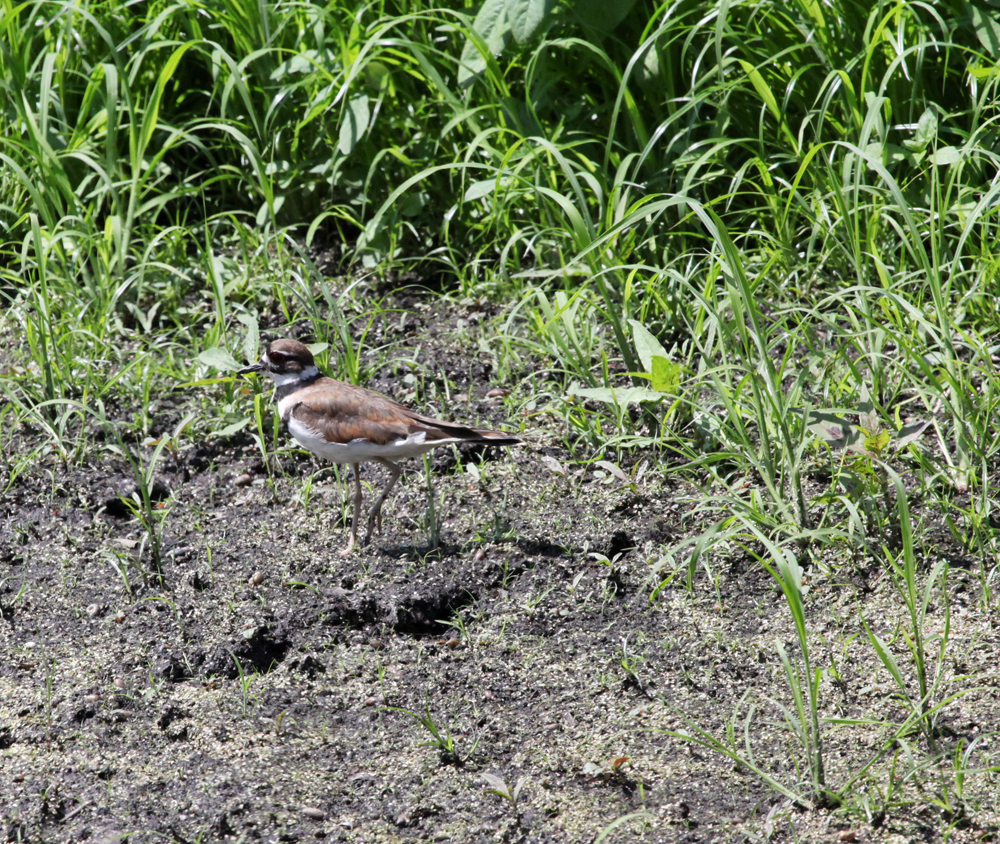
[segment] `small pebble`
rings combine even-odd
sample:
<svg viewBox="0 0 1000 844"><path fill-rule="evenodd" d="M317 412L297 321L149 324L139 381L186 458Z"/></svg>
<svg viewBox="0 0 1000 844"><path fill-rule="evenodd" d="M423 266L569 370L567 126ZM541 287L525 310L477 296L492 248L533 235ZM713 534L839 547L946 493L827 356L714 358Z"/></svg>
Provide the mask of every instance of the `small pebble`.
<svg viewBox="0 0 1000 844"><path fill-rule="evenodd" d="M251 586L258 586L265 580L265 576L261 571L257 571L250 577L249 582Z"/></svg>
<svg viewBox="0 0 1000 844"><path fill-rule="evenodd" d="M86 612L89 617L93 618L97 616L100 612L100 605L93 603L86 608Z"/></svg>
<svg viewBox="0 0 1000 844"><path fill-rule="evenodd" d="M486 559L486 553L485 549L479 548L475 553L473 558L475 562L480 562Z"/></svg>
<svg viewBox="0 0 1000 844"><path fill-rule="evenodd" d="M245 473L238 476L234 479L234 485L241 487L251 485L253 478L248 474Z"/></svg>
<svg viewBox="0 0 1000 844"><path fill-rule="evenodd" d="M302 807L301 812L307 817L314 820L323 820L325 817L325 812L319 808L311 807Z"/></svg>

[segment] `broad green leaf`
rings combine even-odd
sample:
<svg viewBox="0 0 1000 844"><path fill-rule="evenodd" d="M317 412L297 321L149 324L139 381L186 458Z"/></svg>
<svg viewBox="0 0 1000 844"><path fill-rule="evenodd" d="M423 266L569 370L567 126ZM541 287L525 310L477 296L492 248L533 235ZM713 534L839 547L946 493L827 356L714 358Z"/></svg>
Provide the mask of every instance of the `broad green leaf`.
<svg viewBox="0 0 1000 844"><path fill-rule="evenodd" d="M879 137L884 137L885 133L883 111L887 98L879 96L872 91L866 91L864 97L867 113L866 119L872 122L873 132L874 136Z"/></svg>
<svg viewBox="0 0 1000 844"><path fill-rule="evenodd" d="M903 146L912 151L924 151L930 145L937 135L938 121L935 112L928 107L919 118L914 137L903 141Z"/></svg>
<svg viewBox="0 0 1000 844"><path fill-rule="evenodd" d="M486 0L476 17L473 26L476 33L485 41L487 49L495 56L502 52L510 33L511 27L506 8L507 0ZM487 68L487 62L474 40L470 38L466 42L462 53L457 80L460 86L467 87Z"/></svg>
<svg viewBox="0 0 1000 844"><path fill-rule="evenodd" d="M241 364L237 362L227 350L216 347L201 352L197 357L198 361L208 366L225 371L234 371L241 368Z"/></svg>
<svg viewBox="0 0 1000 844"><path fill-rule="evenodd" d="M500 177L499 184L497 179L493 178L477 181L471 184L465 192L463 201L469 202L483 198L492 195L496 189L504 190L511 182L511 177Z"/></svg>
<svg viewBox="0 0 1000 844"><path fill-rule="evenodd" d="M246 427L250 421L250 417L248 417L229 425L219 430L212 432L211 436L224 439L229 437Z"/></svg>
<svg viewBox="0 0 1000 844"><path fill-rule="evenodd" d="M665 357L657 355L652 358L651 372L652 376L652 386L655 391L675 396L679 394L680 378L682 368L680 364L672 362Z"/></svg>
<svg viewBox="0 0 1000 844"><path fill-rule="evenodd" d="M655 356L669 359L668 355L659 342L641 323L635 320L628 320L633 330L633 339L636 350L645 371L652 372L652 361Z"/></svg>
<svg viewBox="0 0 1000 844"><path fill-rule="evenodd" d="M633 387L619 389L609 388L571 388L571 394L611 404L623 405L636 404L647 401L658 402L663 400L663 395L646 387Z"/></svg>
<svg viewBox="0 0 1000 844"><path fill-rule="evenodd" d="M507 7L507 14L510 20L511 32L519 45L524 45L534 37L554 4L553 0L508 0Z"/></svg>
<svg viewBox="0 0 1000 844"><path fill-rule="evenodd" d="M271 72L270 77L271 81L280 81L286 76L292 74L302 74L310 72L318 61L327 61L328 57L321 56L316 50L309 50L300 54L293 56L281 64Z"/></svg>
<svg viewBox="0 0 1000 844"><path fill-rule="evenodd" d="M239 320L247 329L247 333L244 339L243 347L244 357L249 363L258 360L260 350L259 331L256 318L249 314L243 313L238 315Z"/></svg>
<svg viewBox="0 0 1000 844"><path fill-rule="evenodd" d="M860 391L858 406L859 420L859 427L870 435L874 435L878 433L881 427L881 422L872 400L867 384L862 383Z"/></svg>
<svg viewBox="0 0 1000 844"><path fill-rule="evenodd" d="M479 775L491 788L487 790L511 800L511 792L503 779L495 775L487 773L483 773Z"/></svg>
<svg viewBox="0 0 1000 844"><path fill-rule="evenodd" d="M408 194L400 205L400 210L403 216L412 217L418 215L426 206L430 200L429 195L424 191L416 191Z"/></svg>
<svg viewBox="0 0 1000 844"><path fill-rule="evenodd" d="M391 73L387 65L378 61L371 61L366 64L364 69L365 83L369 90L375 93L379 92L391 82Z"/></svg>
<svg viewBox="0 0 1000 844"><path fill-rule="evenodd" d="M488 179L475 182L469 186L464 195L463 201L468 202L474 201L490 195L494 190L496 183L494 179Z"/></svg>
<svg viewBox="0 0 1000 844"><path fill-rule="evenodd" d="M905 425L898 433L898 439L895 445L896 451L904 448L919 438L927 427L931 424L931 420L924 420Z"/></svg>
<svg viewBox="0 0 1000 844"><path fill-rule="evenodd" d="M1000 68L993 66L988 67L970 67L966 69L968 73L975 78L980 80L989 79L1000 75Z"/></svg>
<svg viewBox="0 0 1000 844"><path fill-rule="evenodd" d="M988 11L974 1L964 4L970 15L977 37L990 56L995 59L1000 58L1000 23L997 19L997 13Z"/></svg>
<svg viewBox="0 0 1000 844"><path fill-rule="evenodd" d="M620 481L626 482L628 481L628 477L622 469L617 465L605 460L598 460L595 465L599 466L607 471Z"/></svg>
<svg viewBox="0 0 1000 844"><path fill-rule="evenodd" d="M850 424L832 412L818 409L811 409L806 420L807 429L836 450L850 446L858 440L860 435Z"/></svg>
<svg viewBox="0 0 1000 844"><path fill-rule="evenodd" d="M914 156L908 152L901 146L890 143L884 144L884 162L890 164L894 164L901 161L907 161L911 163L915 163Z"/></svg>
<svg viewBox="0 0 1000 844"><path fill-rule="evenodd" d="M644 76L647 81L658 80L661 76L660 51L654 46L647 50L643 58L642 68Z"/></svg>
<svg viewBox="0 0 1000 844"><path fill-rule="evenodd" d="M609 35L627 15L635 3L635 0L616 0L612 2L605 0L578 0L570 5L585 26L596 30L602 36Z"/></svg>
<svg viewBox="0 0 1000 844"><path fill-rule="evenodd" d="M338 151L342 154L348 155L366 131L370 119L369 100L367 95L361 94L348 101L340 128Z"/></svg>
<svg viewBox="0 0 1000 844"><path fill-rule="evenodd" d="M949 165L957 163L962 159L959 150L953 146L946 146L940 148L931 156L930 160L933 164L940 165Z"/></svg>
<svg viewBox="0 0 1000 844"><path fill-rule="evenodd" d="M265 226L272 213L272 208L265 199L261 204L256 216L256 223L259 228ZM277 196L273 203L273 214L276 215L284 204L285 196Z"/></svg>
<svg viewBox="0 0 1000 844"><path fill-rule="evenodd" d="M882 452L888 444L890 440L890 434L886 431L882 431L881 433L867 437L864 442L864 446L868 450L878 454Z"/></svg>

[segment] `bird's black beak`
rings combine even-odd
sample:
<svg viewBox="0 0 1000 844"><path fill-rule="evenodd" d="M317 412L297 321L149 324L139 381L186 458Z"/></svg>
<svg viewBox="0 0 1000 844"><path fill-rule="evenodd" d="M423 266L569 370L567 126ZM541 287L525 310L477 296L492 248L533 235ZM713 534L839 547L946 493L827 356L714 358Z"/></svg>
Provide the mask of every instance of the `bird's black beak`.
<svg viewBox="0 0 1000 844"><path fill-rule="evenodd" d="M244 376L250 373L259 372L263 371L265 368L265 363L261 360L238 370L236 374L238 376Z"/></svg>

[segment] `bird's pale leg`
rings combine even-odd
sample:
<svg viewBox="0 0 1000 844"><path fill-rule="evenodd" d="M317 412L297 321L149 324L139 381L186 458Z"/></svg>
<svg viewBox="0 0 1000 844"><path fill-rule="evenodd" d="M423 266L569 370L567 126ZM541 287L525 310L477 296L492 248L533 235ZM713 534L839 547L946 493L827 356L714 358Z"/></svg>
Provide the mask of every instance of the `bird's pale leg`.
<svg viewBox="0 0 1000 844"><path fill-rule="evenodd" d="M361 507L363 494L360 479L360 464L351 464L355 475L355 490L354 499L353 516L349 534L349 541L347 547L340 552L340 556L347 556L352 552L356 542Z"/></svg>
<svg viewBox="0 0 1000 844"><path fill-rule="evenodd" d="M373 506L368 518L367 531L364 544L368 543L370 539L377 521L379 530L381 531L381 508L386 498L398 480L401 474L401 467L397 464L385 459L378 459L378 462L390 470L390 478L379 497Z"/></svg>

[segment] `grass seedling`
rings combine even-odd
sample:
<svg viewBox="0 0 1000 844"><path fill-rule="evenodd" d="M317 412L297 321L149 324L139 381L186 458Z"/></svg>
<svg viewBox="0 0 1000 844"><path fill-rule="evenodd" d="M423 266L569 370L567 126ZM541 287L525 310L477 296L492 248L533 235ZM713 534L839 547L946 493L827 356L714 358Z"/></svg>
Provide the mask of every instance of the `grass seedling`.
<svg viewBox="0 0 1000 844"><path fill-rule="evenodd" d="M23 410L11 402L0 408L0 469L3 473L3 479L0 483L0 494L5 494L13 488L21 474L36 461L43 447L25 450L19 447L15 437L15 432L22 423Z"/></svg>
<svg viewBox="0 0 1000 844"><path fill-rule="evenodd" d="M801 568L790 551L779 548L752 524L743 519L744 526L768 550L773 566L758 556L761 563L779 584L793 617L798 638L803 670L801 675L780 642L777 647L793 701L792 709L772 700L782 714L786 725L805 754L807 775L804 782L790 786L779 781L756 762L750 739L756 707L750 703L744 723L745 742L741 752L736 739L736 714L747 698L745 694L727 725L727 738L721 741L689 721L690 731L671 734L723 754L744 765L772 788L800 805L833 807L840 804L842 797L827 787L819 711L819 691L823 671L811 667L805 618L804 597Z"/></svg>
<svg viewBox="0 0 1000 844"><path fill-rule="evenodd" d="M432 480L432 464L429 456L424 454L423 458L426 486L426 508L424 518L424 525L427 531L427 540L429 548L433 550L440 547L442 529L444 522L444 491L436 500Z"/></svg>
<svg viewBox="0 0 1000 844"><path fill-rule="evenodd" d="M176 425L172 434L150 443L154 448L148 461L143 461L141 451L135 454L124 440L118 427L102 417L104 427L116 443L114 450L125 459L131 470L137 489L131 496L121 496L121 499L141 524L145 533L144 539L148 550L151 570L159 580L163 578L160 570L161 562L162 538L165 521L172 507L161 504L154 499L154 489L157 469L164 454L177 447L179 437L195 417L190 413Z"/></svg>
<svg viewBox="0 0 1000 844"><path fill-rule="evenodd" d="M790 785L777 778L758 760L752 748L750 736L757 730L754 724L757 714L757 705L747 702L751 693L749 689L733 708L733 713L725 720L725 738L719 738L696 724L691 717L681 712L676 713L685 721L685 728L675 731L664 731L669 735L727 757L754 775L775 792L789 799L796 805L806 807L814 806L808 791L797 784ZM747 708L741 723L740 712L746 704ZM738 738L742 733L743 741Z"/></svg>
<svg viewBox="0 0 1000 844"><path fill-rule="evenodd" d="M114 551L109 551L106 556L110 564L117 574L122 584L125 593L131 600L135 595L135 584L132 582L129 571L133 561L129 555Z"/></svg>
<svg viewBox="0 0 1000 844"><path fill-rule="evenodd" d="M881 661L895 681L901 693L918 719L932 749L936 745L935 732L930 716L936 706L932 700L941 677L941 667L948 642L950 619L946 592L943 588L946 618L938 652L938 667L933 684L930 679L925 632L926 618L933 594L939 583L944 584L947 578L947 560L943 557L933 567L922 590L917 586L917 562L914 544L914 527L911 519L907 493L902 481L896 472L886 467L895 492L897 513L901 539L901 560L888 548L883 548L884 559L889 575L904 601L910 617L910 629L902 634L911 653L916 674L919 695L916 699L911 696L898 664L886 645L865 623L866 632Z"/></svg>
<svg viewBox="0 0 1000 844"><path fill-rule="evenodd" d="M803 669L802 676L789 658L782 643L778 642L777 647L794 703L794 711L778 704L786 722L806 754L811 796L819 806L834 807L840 804L840 798L827 789L822 735L819 713L819 695L822 673L819 669L813 671L810 662L809 644L806 626L802 570L792 553L778 548L751 526L752 530L768 549L775 568L762 559L761 564L778 582L793 618L798 639ZM802 689L803 679L806 687L805 695Z"/></svg>
<svg viewBox="0 0 1000 844"><path fill-rule="evenodd" d="M638 689L643 695L647 694L646 687L640 678L638 672L640 664L645 661L644 657L634 654L630 652L627 637L622 639L618 657L618 661L625 674L624 686Z"/></svg>
<svg viewBox="0 0 1000 844"><path fill-rule="evenodd" d="M238 657L231 652L231 656L235 664L238 674L238 681L241 694L241 712L244 717L248 717L252 695L251 690L252 685L258 676L253 672L245 671Z"/></svg>
<svg viewBox="0 0 1000 844"><path fill-rule="evenodd" d="M24 599L28 591L28 587L26 579L22 577L21 584L18 590L6 607L0 599L0 619L10 620L13 618L14 610ZM0 578L0 595L2 595L9 578Z"/></svg>
<svg viewBox="0 0 1000 844"><path fill-rule="evenodd" d="M437 622L455 630L460 641L464 642L471 651L474 649L474 644L461 613L461 611L456 611L452 619L442 619Z"/></svg>
<svg viewBox="0 0 1000 844"><path fill-rule="evenodd" d="M487 792L498 796L506 800L509 804L517 822L520 823L519 801L523 787L526 782L526 777L522 776L517 781L512 790L501 777L484 772L481 777L489 786Z"/></svg>
<svg viewBox="0 0 1000 844"><path fill-rule="evenodd" d="M643 832L649 825L652 815L647 809L644 808L620 817L613 821L598 832L593 840L593 844L603 844L614 831L623 826L635 822L641 822ZM641 838L642 831L638 833Z"/></svg>
<svg viewBox="0 0 1000 844"><path fill-rule="evenodd" d="M442 764L462 765L462 761L457 752L454 741L447 727L442 730L435 721L431 713L428 696L423 714L401 707L386 707L383 711L396 711L401 712L413 718L431 737L428 741L423 742L419 745L437 748Z"/></svg>

